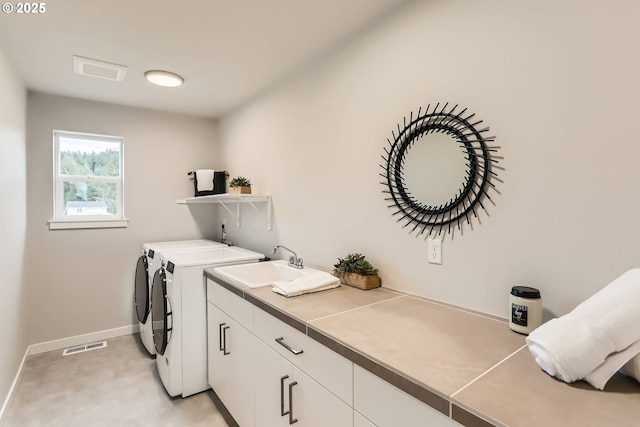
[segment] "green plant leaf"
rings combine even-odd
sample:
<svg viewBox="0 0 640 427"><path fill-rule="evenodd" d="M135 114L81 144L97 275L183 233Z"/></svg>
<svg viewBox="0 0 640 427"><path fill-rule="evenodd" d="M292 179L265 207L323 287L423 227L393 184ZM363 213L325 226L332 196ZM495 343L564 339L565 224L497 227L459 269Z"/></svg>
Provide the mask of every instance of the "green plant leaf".
<svg viewBox="0 0 640 427"><path fill-rule="evenodd" d="M378 270L371 265L365 258L365 256L360 253L355 253L353 254L349 254L344 258L338 258L338 262L334 265L334 271L341 273L354 273L362 275L374 275L378 273Z"/></svg>
<svg viewBox="0 0 640 427"><path fill-rule="evenodd" d="M246 178L241 176L239 176L232 179L229 184L230 187L249 187L252 185L249 179Z"/></svg>

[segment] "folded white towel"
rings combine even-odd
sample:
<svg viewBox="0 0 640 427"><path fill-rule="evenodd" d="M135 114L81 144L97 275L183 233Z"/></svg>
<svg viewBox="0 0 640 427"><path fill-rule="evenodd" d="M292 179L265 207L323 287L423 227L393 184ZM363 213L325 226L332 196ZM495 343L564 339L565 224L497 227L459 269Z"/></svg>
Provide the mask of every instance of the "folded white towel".
<svg viewBox="0 0 640 427"><path fill-rule="evenodd" d="M211 191L214 189L214 185L213 181L214 177L214 170L210 169L195 170L195 174L197 181L197 192L206 191Z"/></svg>
<svg viewBox="0 0 640 427"><path fill-rule="evenodd" d="M640 339L640 309L640 269L633 269L626 272L565 316L549 321L532 332L526 340L530 350L539 366L547 373L568 382L584 379L588 380L591 373L594 387L602 389L610 377L623 365L637 354L635 345ZM608 365L603 365L609 356L613 357ZM602 364L602 370L594 373Z"/></svg>
<svg viewBox="0 0 640 427"><path fill-rule="evenodd" d="M339 286L339 279L326 272L315 272L291 281L282 281L274 282L272 290L277 293L289 297L301 295L307 293L320 291L334 288Z"/></svg>
<svg viewBox="0 0 640 427"><path fill-rule="evenodd" d="M623 366L620 372L626 375L634 378L638 381L640 381L640 354L638 354Z"/></svg>
<svg viewBox="0 0 640 427"><path fill-rule="evenodd" d="M603 363L588 375L584 379L598 389L603 390L609 380L614 374L622 369L627 363L629 361L634 359L636 355L640 354L640 340L639 340L622 351L614 353L608 356Z"/></svg>

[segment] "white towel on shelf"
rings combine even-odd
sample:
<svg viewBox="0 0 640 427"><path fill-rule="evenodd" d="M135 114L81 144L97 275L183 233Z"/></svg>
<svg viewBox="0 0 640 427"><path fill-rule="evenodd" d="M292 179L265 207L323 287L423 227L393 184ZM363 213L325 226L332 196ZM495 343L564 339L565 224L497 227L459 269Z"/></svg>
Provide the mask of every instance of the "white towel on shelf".
<svg viewBox="0 0 640 427"><path fill-rule="evenodd" d="M526 340L530 350L539 366L546 372L566 382L570 382L585 379L591 383L589 375L594 374L591 378L593 387L601 389L616 371L640 352L640 326L640 269L633 269L626 272L566 315L549 321L532 332Z"/></svg>
<svg viewBox="0 0 640 427"><path fill-rule="evenodd" d="M289 297L296 296L312 292L316 292L331 289L339 286L339 279L326 272L315 272L290 281L282 281L274 282L272 290L277 293Z"/></svg>
<svg viewBox="0 0 640 427"><path fill-rule="evenodd" d="M206 191L212 191L214 188L214 170L210 169L201 169L195 171L195 174L197 182L197 192Z"/></svg>

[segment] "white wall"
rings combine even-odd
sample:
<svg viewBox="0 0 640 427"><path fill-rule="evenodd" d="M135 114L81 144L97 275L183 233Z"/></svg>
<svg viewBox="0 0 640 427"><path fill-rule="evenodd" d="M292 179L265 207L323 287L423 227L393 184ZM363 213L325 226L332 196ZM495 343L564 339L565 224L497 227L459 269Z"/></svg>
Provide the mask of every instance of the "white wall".
<svg viewBox="0 0 640 427"><path fill-rule="evenodd" d="M639 265L640 214L639 131L637 127L640 57L635 54L640 33L637 23L640 7L637 1L600 2L562 1L518 2L510 1L413 1L380 25L292 80L222 119L220 126L225 162L233 174L252 178L254 191L273 194L275 229L269 233L256 226L229 230L239 244L254 242L265 250L277 242L291 247L310 264L329 269L339 256L362 251L381 271L383 285L506 317L509 288L516 284L540 287L548 310L561 315L629 268ZM486 122L501 147L504 182L474 229L443 239L443 265L429 265L426 260L426 242L397 225L381 192L379 166L386 140L405 114L434 102L460 103Z"/></svg>
<svg viewBox="0 0 640 427"><path fill-rule="evenodd" d="M190 207L175 204L177 199L193 196L194 188L187 176L188 171L203 168L222 168L216 138L216 126L214 120L152 111L33 92L29 92L27 107L27 189L28 199L27 278L29 294L29 343L36 343L104 330L137 324L132 305L135 264L143 242L217 237L216 212L211 206ZM49 230L47 221L52 218L52 133L53 129L124 136L125 214L129 221L129 228L84 230Z"/></svg>
<svg viewBox="0 0 640 427"><path fill-rule="evenodd" d="M2 347L0 354L0 402L4 401L13 381L27 346L26 303L25 291L23 287L23 273L26 230L26 145L25 136L26 92L22 83L13 72L0 47L0 115L0 145L2 152L0 156L0 208L0 270L2 274L1 286L2 292L2 308L0 312L0 340Z"/></svg>

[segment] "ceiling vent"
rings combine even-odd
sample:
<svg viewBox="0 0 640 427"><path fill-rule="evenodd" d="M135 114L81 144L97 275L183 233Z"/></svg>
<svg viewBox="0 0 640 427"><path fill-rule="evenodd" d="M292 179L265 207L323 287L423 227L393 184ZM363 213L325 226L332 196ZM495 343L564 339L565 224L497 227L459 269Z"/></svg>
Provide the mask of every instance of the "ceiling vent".
<svg viewBox="0 0 640 427"><path fill-rule="evenodd" d="M101 78L114 81L123 81L125 77L128 67L124 66L96 60L82 57L74 55L74 72L84 75Z"/></svg>

